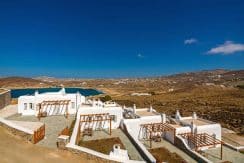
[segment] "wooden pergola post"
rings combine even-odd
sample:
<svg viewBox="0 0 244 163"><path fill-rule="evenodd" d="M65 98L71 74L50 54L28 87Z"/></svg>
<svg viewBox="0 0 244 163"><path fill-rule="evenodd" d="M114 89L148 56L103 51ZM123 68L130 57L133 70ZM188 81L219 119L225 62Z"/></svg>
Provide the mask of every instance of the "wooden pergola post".
<svg viewBox="0 0 244 163"><path fill-rule="evenodd" d="M223 144L221 141L221 152L220 150L221 154L220 152L221 157L221 161L223 157L223 146L222 148Z"/></svg>
<svg viewBox="0 0 244 163"><path fill-rule="evenodd" d="M108 123L109 127L109 130L108 128L109 135L112 135L112 120L110 116L109 117L109 113L102 113L98 114L88 114L80 115L80 123L84 122L85 123L84 130L86 129L91 130L93 130L95 124L95 129L97 124L98 123L103 123L101 122L107 123L108 121L109 125Z"/></svg>
<svg viewBox="0 0 244 163"><path fill-rule="evenodd" d="M152 148L152 131L149 132L150 136L149 134L150 144L150 148Z"/></svg>
<svg viewBox="0 0 244 163"><path fill-rule="evenodd" d="M66 103L66 116L65 116L67 120L68 116L68 105Z"/></svg>
<svg viewBox="0 0 244 163"><path fill-rule="evenodd" d="M173 132L174 136L174 140L173 142L175 145L176 134L176 130L175 128Z"/></svg>
<svg viewBox="0 0 244 163"><path fill-rule="evenodd" d="M193 133L183 133L181 134L177 134L179 135L183 137L183 138L188 140L188 145L191 146L189 145L193 144L196 151L198 151L198 149L202 147L215 146L219 144L221 145L220 153L220 157L222 161L223 153L223 146L222 148L223 142L220 140L219 140L212 136L206 133L195 134Z"/></svg>
<svg viewBox="0 0 244 163"><path fill-rule="evenodd" d="M111 118L109 119L110 127L110 136L112 133L111 129L112 127L111 122Z"/></svg>
<svg viewBox="0 0 244 163"><path fill-rule="evenodd" d="M42 105L40 104L38 104L38 118L39 122L40 120L41 114L40 116L41 113L40 112Z"/></svg>
<svg viewBox="0 0 244 163"><path fill-rule="evenodd" d="M172 134L174 141L173 139L173 143L175 143L176 131L176 129L169 124L167 123L159 122L161 123L155 123L141 124L141 128L140 131L144 132L142 133L144 136L146 132L146 137L142 138L147 141L148 141L148 135L149 133L150 147L151 149L152 143L152 134L158 135L159 134L161 139L162 135L162 134L168 131Z"/></svg>
<svg viewBox="0 0 244 163"><path fill-rule="evenodd" d="M52 109L52 106L55 106L55 109L53 110L56 110L56 106L59 106L59 109L61 105L66 105L66 109L65 116L67 119L68 115L68 107L70 100L53 100L49 101L43 101L37 105L39 105L38 116L39 121L42 116L42 107L47 106L45 107L51 106Z"/></svg>

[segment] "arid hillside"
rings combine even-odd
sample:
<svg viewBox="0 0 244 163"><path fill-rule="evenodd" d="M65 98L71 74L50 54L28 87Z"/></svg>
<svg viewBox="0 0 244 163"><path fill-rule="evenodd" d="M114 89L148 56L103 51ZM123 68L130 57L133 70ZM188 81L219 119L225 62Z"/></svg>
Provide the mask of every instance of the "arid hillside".
<svg viewBox="0 0 244 163"><path fill-rule="evenodd" d="M1 87L4 88L32 88L45 87L49 87L54 86L50 83L44 82L42 81L29 78L19 77L9 77L5 78L0 78L0 89Z"/></svg>
<svg viewBox="0 0 244 163"><path fill-rule="evenodd" d="M95 88L101 90L110 96L121 105L131 106L135 104L139 107L148 107L151 105L160 112L166 113L172 116L178 108L184 116L190 116L194 110L199 116L222 124L222 126L232 129L244 135L244 70L232 71L219 69L218 70L184 73L168 76L145 78L110 79L58 79L47 77L43 78L41 77L36 79L20 78L10 78L0 79L0 87L5 87L9 88L14 87L22 88L31 87L47 87L63 85L67 87L72 87ZM144 96L139 94L144 93Z"/></svg>
<svg viewBox="0 0 244 163"><path fill-rule="evenodd" d="M244 89L232 88L221 88L213 86L197 86L189 89L161 94L154 95L150 96L132 96L128 95L122 96L116 96L112 99L123 105L131 106L135 103L139 107L147 107L151 105L160 112L170 114L168 115L173 115L177 109L185 116L191 116L193 111L197 112L198 116L203 117L210 120L221 123L222 126L232 129L238 132L244 133Z"/></svg>

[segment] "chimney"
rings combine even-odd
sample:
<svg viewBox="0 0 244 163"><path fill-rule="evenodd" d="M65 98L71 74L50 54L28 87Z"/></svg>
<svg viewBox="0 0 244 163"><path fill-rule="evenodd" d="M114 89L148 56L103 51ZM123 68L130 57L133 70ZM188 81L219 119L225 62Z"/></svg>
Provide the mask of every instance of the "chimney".
<svg viewBox="0 0 244 163"><path fill-rule="evenodd" d="M94 108L95 104L95 99L93 97L92 101L92 105Z"/></svg>
<svg viewBox="0 0 244 163"><path fill-rule="evenodd" d="M37 96L39 94L38 90L36 90L34 95Z"/></svg>
<svg viewBox="0 0 244 163"><path fill-rule="evenodd" d="M166 123L166 114L162 113L161 115L162 123Z"/></svg>
<svg viewBox="0 0 244 163"><path fill-rule="evenodd" d="M180 116L179 110L177 110L175 115L175 119L180 120L181 118L181 114Z"/></svg>
<svg viewBox="0 0 244 163"><path fill-rule="evenodd" d="M136 111L136 104L133 104L133 112L135 115Z"/></svg>
<svg viewBox="0 0 244 163"><path fill-rule="evenodd" d="M64 95L65 95L66 91L65 93L65 89L64 86L61 90L61 94Z"/></svg>
<svg viewBox="0 0 244 163"><path fill-rule="evenodd" d="M197 119L197 115L196 112L193 112L192 119L196 119L195 120Z"/></svg>

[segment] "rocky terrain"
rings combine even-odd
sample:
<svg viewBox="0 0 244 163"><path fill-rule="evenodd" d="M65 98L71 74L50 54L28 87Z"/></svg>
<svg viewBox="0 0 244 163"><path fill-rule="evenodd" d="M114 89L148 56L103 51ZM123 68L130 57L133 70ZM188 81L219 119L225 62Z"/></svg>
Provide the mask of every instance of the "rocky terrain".
<svg viewBox="0 0 244 163"><path fill-rule="evenodd" d="M194 110L199 116L217 122L221 123L222 126L233 130L243 135L244 133L244 70L232 71L219 69L217 70L184 73L167 76L147 78L110 79L58 79L47 77L41 77L33 79L23 78L4 78L0 79L0 87L14 88L33 87L45 87L62 86L72 87L95 88L101 90L110 96L121 105L131 106L135 104L139 107L148 107L151 105L160 112L166 113L173 116L177 108L179 109L183 116L190 116Z"/></svg>

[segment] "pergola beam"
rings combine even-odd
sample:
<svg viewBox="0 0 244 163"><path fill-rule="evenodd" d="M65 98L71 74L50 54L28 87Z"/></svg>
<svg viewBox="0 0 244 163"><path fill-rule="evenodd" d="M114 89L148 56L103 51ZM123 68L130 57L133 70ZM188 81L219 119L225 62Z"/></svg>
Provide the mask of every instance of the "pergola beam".
<svg viewBox="0 0 244 163"><path fill-rule="evenodd" d="M150 147L151 149L152 147L152 143L153 135L158 135L159 133L160 137L164 132L172 132L172 133L174 137L174 142L175 140L175 128L174 128L167 123L150 123L146 124L141 124L141 128L140 131L145 132L142 134L146 134L146 137L147 139L149 135ZM144 138L143 138L144 140L146 139Z"/></svg>
<svg viewBox="0 0 244 163"><path fill-rule="evenodd" d="M93 129L94 125L97 126L96 122L97 124L98 122L102 123L109 122L109 133L111 136L112 130L111 131L112 127L112 120L109 113L102 113L98 114L84 114L80 115L80 119L79 126L81 127L83 122L84 124L85 122L84 126L84 130L87 129L92 130L88 132L91 132ZM80 131L80 128L79 129Z"/></svg>
<svg viewBox="0 0 244 163"><path fill-rule="evenodd" d="M67 119L68 115L68 106L71 100L45 100L40 103L36 105L40 106L39 107L38 118L40 120L42 112L43 107L51 105L51 106L55 105L55 106L59 105L57 106L64 106L65 104L66 108L65 116Z"/></svg>
<svg viewBox="0 0 244 163"><path fill-rule="evenodd" d="M222 147L223 143L221 140L219 140L212 136L206 133L201 133L197 134L191 133L180 133L182 134L177 134L179 135L183 137L183 138L188 140L188 144L192 143L194 145L196 152L198 149L198 148L210 146L214 146L219 144L221 145L220 156L222 161L223 151Z"/></svg>

